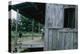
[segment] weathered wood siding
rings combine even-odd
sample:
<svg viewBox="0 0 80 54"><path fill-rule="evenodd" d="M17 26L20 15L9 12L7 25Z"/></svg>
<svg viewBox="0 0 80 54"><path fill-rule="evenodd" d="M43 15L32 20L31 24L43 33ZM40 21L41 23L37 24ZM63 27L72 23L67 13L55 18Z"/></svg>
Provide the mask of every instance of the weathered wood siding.
<svg viewBox="0 0 80 54"><path fill-rule="evenodd" d="M44 44L47 44L43 47L47 48L44 50L57 50L61 49L59 50L68 49L77 49L78 42L77 44L78 40L77 37L78 39L77 31L72 30L60 29L48 29L47 36L45 36L45 40Z"/></svg>
<svg viewBox="0 0 80 54"><path fill-rule="evenodd" d="M64 15L63 17L64 11L63 5L61 5L53 4L55 5L51 4L46 4L46 16L45 23L46 27L51 28L63 28L63 21L64 23L63 19L64 21Z"/></svg>
<svg viewBox="0 0 80 54"><path fill-rule="evenodd" d="M44 43L44 50L53 50L66 49L76 49L77 47L77 39L78 41L77 37L78 39L77 30L71 29L67 29L63 28L64 18L64 10L63 5L51 4L46 4L46 9L45 22L45 30Z"/></svg>
<svg viewBox="0 0 80 54"><path fill-rule="evenodd" d="M58 34L59 37L58 42L59 40L58 44L58 48L61 49L76 49L78 44L77 45L78 40L77 42L78 38L77 40L78 36L77 35L77 30L73 30L69 29L71 30L64 30L66 29L58 31L59 36Z"/></svg>
<svg viewBox="0 0 80 54"><path fill-rule="evenodd" d="M46 4L46 9L45 13L46 11L45 20L45 32L44 43L45 47L44 45L44 50L50 50L58 48L57 47L57 43L58 45L57 40L57 31L56 30L52 30L53 27L54 29L57 28L63 28L63 24L64 20L63 22L64 18L63 20L64 16L63 18L64 10L63 5L51 4ZM49 28L50 28L50 29L49 30Z"/></svg>

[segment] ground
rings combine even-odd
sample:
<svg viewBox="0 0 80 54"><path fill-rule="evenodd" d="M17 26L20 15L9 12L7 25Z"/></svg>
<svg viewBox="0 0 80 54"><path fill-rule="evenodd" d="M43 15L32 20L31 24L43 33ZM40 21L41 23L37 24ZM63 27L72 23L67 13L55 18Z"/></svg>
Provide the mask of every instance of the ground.
<svg viewBox="0 0 80 54"><path fill-rule="evenodd" d="M32 39L32 35L30 33L26 33L22 35L24 36L22 37L17 39L17 43L20 44L18 43L23 43L20 45L18 45L18 47L20 46L22 47L17 49L22 50L23 50L27 48L31 48L42 47L44 46L42 38L42 35L37 33L34 33L33 37L33 41ZM16 34L13 38L12 36L12 43L11 41L12 45L12 50L14 50L15 46L15 40Z"/></svg>

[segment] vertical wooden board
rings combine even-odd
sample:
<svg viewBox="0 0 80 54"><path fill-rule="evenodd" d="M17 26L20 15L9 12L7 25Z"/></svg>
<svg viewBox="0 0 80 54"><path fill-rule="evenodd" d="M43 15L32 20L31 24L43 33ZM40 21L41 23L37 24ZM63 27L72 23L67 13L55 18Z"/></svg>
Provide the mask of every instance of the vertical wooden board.
<svg viewBox="0 0 80 54"><path fill-rule="evenodd" d="M72 49L73 49L73 32L71 32L70 35L70 43L69 48Z"/></svg>
<svg viewBox="0 0 80 54"><path fill-rule="evenodd" d="M44 49L45 51L48 50L48 30L49 29L45 28L45 32L44 39Z"/></svg>
<svg viewBox="0 0 80 54"><path fill-rule="evenodd" d="M64 43L65 33L63 32L59 32L59 36L58 45L58 49L61 49L59 50L64 49Z"/></svg>
<svg viewBox="0 0 80 54"><path fill-rule="evenodd" d="M52 35L53 37L52 33L53 35L52 29L47 30L49 31L48 34L49 38L48 39L49 43L48 41L48 50L52 50L52 46L53 48L52 43Z"/></svg>
<svg viewBox="0 0 80 54"><path fill-rule="evenodd" d="M65 34L64 43L64 49L67 49L67 35L65 35L69 33L63 33Z"/></svg>
<svg viewBox="0 0 80 54"><path fill-rule="evenodd" d="M73 33L71 32L66 32L68 33L64 33L66 34L65 39L65 47L63 48L68 49L73 49Z"/></svg>
<svg viewBox="0 0 80 54"><path fill-rule="evenodd" d="M57 40L58 42L57 30L53 30L52 33L53 31L52 36L53 34L52 41L52 50L56 50L57 48L57 42L58 44Z"/></svg>
<svg viewBox="0 0 80 54"><path fill-rule="evenodd" d="M49 22L51 22L51 18L50 20L51 16L50 18L51 14L50 15L51 11L49 7L51 6L48 4L46 4L46 8L45 15L45 26L48 27L53 26L50 24L53 24Z"/></svg>
<svg viewBox="0 0 80 54"><path fill-rule="evenodd" d="M75 28L79 29L78 28L78 6L76 6L75 9Z"/></svg>
<svg viewBox="0 0 80 54"><path fill-rule="evenodd" d="M78 34L79 33L75 32L73 34L73 48L76 49L78 48Z"/></svg>
<svg viewBox="0 0 80 54"><path fill-rule="evenodd" d="M63 28L63 23L64 21L63 22L64 18L63 20L64 16L63 17L64 13L64 10L63 5L51 4L46 4L46 22L45 22L47 27L54 28Z"/></svg>

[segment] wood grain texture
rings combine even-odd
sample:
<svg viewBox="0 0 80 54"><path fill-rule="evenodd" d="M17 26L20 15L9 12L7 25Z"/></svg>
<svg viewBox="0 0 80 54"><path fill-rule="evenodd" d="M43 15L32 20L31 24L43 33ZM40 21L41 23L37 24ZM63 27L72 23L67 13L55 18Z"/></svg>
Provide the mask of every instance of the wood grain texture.
<svg viewBox="0 0 80 54"><path fill-rule="evenodd" d="M45 46L47 51L48 50L58 50L71 49L77 49L77 44L78 46L77 42L78 44L78 39L77 30L76 32L72 32L75 30L68 32L66 32L70 30L66 30L62 31L64 30L61 31L60 29L49 29L47 30L48 32L46 37L45 35L45 40L44 44L47 44ZM59 30L60 30L60 31L59 32Z"/></svg>
<svg viewBox="0 0 80 54"><path fill-rule="evenodd" d="M63 28L64 18L64 10L63 5L51 4L46 4L46 10L45 14L46 12L45 19L45 30L44 43L44 50L58 50L71 49L77 49L77 47L78 43L77 45L78 39L78 34L77 36L78 32L77 29Z"/></svg>
<svg viewBox="0 0 80 54"><path fill-rule="evenodd" d="M46 4L46 25L47 27L56 28L63 28L63 24L64 20L63 22L64 18L63 20L64 15L63 17L64 11L63 5L58 5L54 4L56 5L50 4Z"/></svg>

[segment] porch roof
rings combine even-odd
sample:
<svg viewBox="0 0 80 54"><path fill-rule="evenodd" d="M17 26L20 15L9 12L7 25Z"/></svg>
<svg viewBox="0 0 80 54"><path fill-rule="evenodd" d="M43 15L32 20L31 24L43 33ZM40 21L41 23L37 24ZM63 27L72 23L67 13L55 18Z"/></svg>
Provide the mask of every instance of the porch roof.
<svg viewBox="0 0 80 54"><path fill-rule="evenodd" d="M29 18L33 18L43 24L44 24L45 14L45 3L41 3L29 2L23 2L25 3L21 3L9 6L10 7L9 10L13 9L13 10L17 11L18 8L20 14L24 16Z"/></svg>

